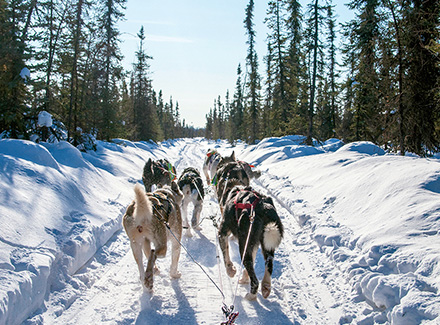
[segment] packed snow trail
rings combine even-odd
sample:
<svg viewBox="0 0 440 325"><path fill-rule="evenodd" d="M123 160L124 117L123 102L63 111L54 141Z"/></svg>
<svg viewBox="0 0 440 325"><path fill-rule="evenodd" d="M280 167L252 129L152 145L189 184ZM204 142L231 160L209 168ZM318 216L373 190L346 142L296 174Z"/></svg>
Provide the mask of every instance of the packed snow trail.
<svg viewBox="0 0 440 325"><path fill-rule="evenodd" d="M143 291L134 259L125 232L121 230L78 272L59 290L54 290L46 303L46 309L29 319L27 324L218 324L225 320L221 308L223 304L222 296L213 283L182 249L179 263L180 279L174 281L169 277L170 251L165 258L156 261L161 273L154 276L154 290L152 294ZM333 261L324 254L312 238L310 230L299 225L301 214L313 213L313 209L300 198L294 198L294 207L290 207L278 200L270 186L273 175L264 174L259 180L251 182L256 190L273 197L285 228L285 235L280 247L276 250L272 278L272 291L268 299L263 299L259 291L257 301L248 301L243 298L249 289L249 285L238 285L235 309L239 314L236 324L328 324L349 323L360 311L361 305L355 305L350 298L351 289ZM192 231L193 237L182 236L182 244L217 284L221 286L226 298L224 302L229 306L233 302L239 274L231 279L226 274L221 257L219 266L217 261L216 230L210 217L219 218L220 212L212 187L205 198L202 214L201 231ZM168 159L174 163L179 174L185 167L194 166L200 170L208 147L195 143L176 148L171 141ZM230 250L237 270L241 270L237 243L232 240ZM264 259L259 251L256 261L256 272L260 282L264 272ZM228 148L223 154L229 154L232 149ZM291 194L295 196L294 187Z"/></svg>

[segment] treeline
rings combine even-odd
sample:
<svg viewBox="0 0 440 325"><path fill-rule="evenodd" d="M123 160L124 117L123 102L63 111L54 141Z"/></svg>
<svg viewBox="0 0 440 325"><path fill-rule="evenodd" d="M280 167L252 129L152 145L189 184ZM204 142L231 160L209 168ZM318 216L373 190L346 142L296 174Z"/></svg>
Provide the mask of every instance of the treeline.
<svg viewBox="0 0 440 325"><path fill-rule="evenodd" d="M133 140L162 140L168 138L197 136L200 131L188 126L180 119L178 103L162 99L162 92L156 93L152 86L148 62L151 58L145 49L145 34L142 26L138 34L139 48L131 71L124 71L121 64L122 58L120 48L121 34L117 26L124 16L126 0L102 0L91 2L80 0L26 0L0 0L0 137L29 138L37 126L35 121L40 111L46 111L65 126L65 138L77 145L84 132L105 140L120 137Z"/></svg>
<svg viewBox="0 0 440 325"><path fill-rule="evenodd" d="M332 1L312 0L303 11L299 2L295 0L278 0L269 2L265 22L270 31L267 37L267 52L264 58L264 77L259 74L258 58L255 48L255 33L253 21L254 0L250 0L245 13L244 25L248 38L248 50L245 67L238 66L236 86L232 97L227 93L224 100L219 96L206 118L206 136L216 138L243 139L250 142L269 136L280 136L288 134L305 134L309 143L315 138L322 141L335 136L347 142L367 140L402 154L408 151L421 155L426 155L440 150L440 2L435 0L352 0L347 6L356 13L354 19L341 25L337 25ZM336 41L342 38L342 46Z"/></svg>

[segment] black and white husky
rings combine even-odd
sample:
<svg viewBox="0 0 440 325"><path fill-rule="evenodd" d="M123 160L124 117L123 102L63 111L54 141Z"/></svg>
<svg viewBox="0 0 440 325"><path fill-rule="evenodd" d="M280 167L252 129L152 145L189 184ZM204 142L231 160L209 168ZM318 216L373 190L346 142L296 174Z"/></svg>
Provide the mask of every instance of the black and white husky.
<svg viewBox="0 0 440 325"><path fill-rule="evenodd" d="M182 192L184 196L181 208L182 212L183 224L183 228L188 230L184 233L189 237L193 236L192 235L189 225L187 215L187 211L189 203L192 203L194 207L193 213L191 221L191 225L193 229L199 230L200 215L203 207L204 192L203 183L202 179L198 170L192 167L187 167L183 172L179 178L178 183L179 187Z"/></svg>
<svg viewBox="0 0 440 325"><path fill-rule="evenodd" d="M208 151L205 158L203 166L203 172L205 176L208 187L211 183L212 179L216 173L217 169L217 167L222 158L222 156L214 149L208 149Z"/></svg>
<svg viewBox="0 0 440 325"><path fill-rule="evenodd" d="M283 226L277 213L272 199L253 190L250 186L235 185L241 182L236 179L227 182L224 193L228 197L225 201L223 212L223 217L219 227L219 240L227 273L231 278L235 275L236 269L230 258L229 251L229 235L232 234L238 239L240 253L245 269L239 283L250 283L250 291L245 298L249 300L255 300L257 296L257 292L259 284L257 277L254 270L254 264L257 251L260 246L265 260L265 271L261 286L261 291L263 298L267 298L271 291L271 276L273 269L273 262L275 250L280 244L283 236Z"/></svg>
<svg viewBox="0 0 440 325"><path fill-rule="evenodd" d="M171 186L172 181L176 179L176 170L174 166L166 159L153 160L150 158L145 164L143 170L142 179L147 193L153 190L153 185L155 185L159 188L165 185Z"/></svg>

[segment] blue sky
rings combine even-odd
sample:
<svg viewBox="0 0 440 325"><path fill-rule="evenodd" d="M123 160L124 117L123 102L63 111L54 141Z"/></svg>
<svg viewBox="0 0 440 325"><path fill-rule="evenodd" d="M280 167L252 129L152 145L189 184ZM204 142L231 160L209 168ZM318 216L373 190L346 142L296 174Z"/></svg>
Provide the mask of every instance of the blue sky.
<svg viewBox="0 0 440 325"><path fill-rule="evenodd" d="M227 90L233 95L236 79L236 73L239 62L244 67L247 48L245 31L243 21L248 0L127 0L126 21L121 23L123 63L126 69L131 69L139 43L136 35L143 25L146 36L146 53L154 58L150 62L153 87L156 91L162 90L166 102L172 96L174 101L179 103L181 118L184 118L187 124L202 128L206 121L205 116L213 106L214 99L221 95L223 100ZM266 15L267 1L255 0L254 21L257 37L256 44L261 67L263 68L262 60L266 52L266 27L263 21ZM342 0L335 1L339 15L346 15Z"/></svg>

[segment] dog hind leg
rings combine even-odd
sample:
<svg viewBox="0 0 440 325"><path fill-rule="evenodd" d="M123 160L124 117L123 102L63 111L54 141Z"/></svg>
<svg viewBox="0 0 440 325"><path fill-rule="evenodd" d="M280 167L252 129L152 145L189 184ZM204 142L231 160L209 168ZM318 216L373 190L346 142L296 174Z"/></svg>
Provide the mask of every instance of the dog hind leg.
<svg viewBox="0 0 440 325"><path fill-rule="evenodd" d="M143 246L143 251L145 256L148 261L150 257L151 247L151 242L147 239L145 239ZM155 263L154 268L154 274L159 274L160 272L160 271Z"/></svg>
<svg viewBox="0 0 440 325"><path fill-rule="evenodd" d="M189 201L189 199L186 195L182 201L181 208L181 212L183 224L183 228L186 228L185 235L188 237L192 237L192 234L190 229L189 226L187 215L188 215L187 211L190 199Z"/></svg>
<svg viewBox="0 0 440 325"><path fill-rule="evenodd" d="M250 280L249 275L246 269L244 269L242 275L242 277L239 281L240 284L246 284L250 282ZM255 261L258 248L257 248L253 250L253 261Z"/></svg>
<svg viewBox="0 0 440 325"><path fill-rule="evenodd" d="M199 230L202 228L199 226L200 216L203 206L202 203L202 201L196 200L196 202L194 206L193 214L191 222L192 224L192 228L198 230Z"/></svg>
<svg viewBox="0 0 440 325"><path fill-rule="evenodd" d="M134 240L129 242L132 249L133 255L138 267L140 278L141 281L143 281L145 275L144 271L143 262L142 247L141 243L138 242Z"/></svg>
<svg viewBox="0 0 440 325"><path fill-rule="evenodd" d="M262 283L261 291L263 298L267 298L269 295L271 291L271 276L273 269L273 265L274 251L266 251L263 247L263 253L265 261L265 271Z"/></svg>
<svg viewBox="0 0 440 325"><path fill-rule="evenodd" d="M244 259L243 257L244 245L243 243L239 243L241 255L243 260L243 264L245 268L250 279L250 287L251 285L250 292L244 297L248 300L256 300L257 296L257 293L259 284L258 279L255 273L254 266L254 255L255 257L254 251L254 249L250 255L249 252L249 248L247 251L244 255Z"/></svg>
<svg viewBox="0 0 440 325"><path fill-rule="evenodd" d="M149 254L149 257L146 270L145 273L144 284L147 290L151 291L153 288L153 274L154 272L153 267L155 263L157 256L154 249L152 249Z"/></svg>
<svg viewBox="0 0 440 325"><path fill-rule="evenodd" d="M171 259L170 276L175 279L176 279L181 277L181 273L177 270L178 268L178 263L180 256L180 252L181 248L180 244L177 240L176 238L172 238L172 252L171 256L172 260Z"/></svg>
<svg viewBox="0 0 440 325"><path fill-rule="evenodd" d="M224 261L227 273L230 278L234 277L236 273L236 269L232 262L230 258L229 251L229 242L228 235L220 234L219 235L219 241L220 247L222 251L224 259Z"/></svg>

